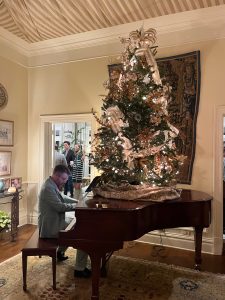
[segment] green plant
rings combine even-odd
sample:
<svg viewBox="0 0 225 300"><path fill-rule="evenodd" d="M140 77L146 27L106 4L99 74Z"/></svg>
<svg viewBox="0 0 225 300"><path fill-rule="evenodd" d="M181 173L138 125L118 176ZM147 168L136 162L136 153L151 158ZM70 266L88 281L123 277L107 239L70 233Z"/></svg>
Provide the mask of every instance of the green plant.
<svg viewBox="0 0 225 300"><path fill-rule="evenodd" d="M9 214L3 211L0 211L0 231L4 229L8 229L10 224L11 224L11 220L9 215L7 215Z"/></svg>

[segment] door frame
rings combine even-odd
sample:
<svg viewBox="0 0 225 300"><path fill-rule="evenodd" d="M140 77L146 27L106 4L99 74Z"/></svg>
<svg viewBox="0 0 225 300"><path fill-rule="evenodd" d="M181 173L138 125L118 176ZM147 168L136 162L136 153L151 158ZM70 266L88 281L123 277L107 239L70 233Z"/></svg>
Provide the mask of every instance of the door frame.
<svg viewBox="0 0 225 300"><path fill-rule="evenodd" d="M94 134L97 129L97 123L93 114L91 113L86 113L82 114L75 114L53 115L40 115L40 147L39 151L40 155L39 174L39 188L44 181L47 177L49 173L48 165L50 164L48 155L50 144L52 148L50 139L51 135L50 134L52 127L51 128L52 123L71 123L86 122L91 124L91 140L93 140ZM95 168L91 165L91 180L94 178L97 172Z"/></svg>
<svg viewBox="0 0 225 300"><path fill-rule="evenodd" d="M213 190L214 192L212 204L212 212L213 234L214 240L213 244L214 248L213 254L221 255L223 251L223 133L224 129L223 120L225 117L225 106L217 106L214 113L215 119L214 150L213 156L214 158L214 169Z"/></svg>

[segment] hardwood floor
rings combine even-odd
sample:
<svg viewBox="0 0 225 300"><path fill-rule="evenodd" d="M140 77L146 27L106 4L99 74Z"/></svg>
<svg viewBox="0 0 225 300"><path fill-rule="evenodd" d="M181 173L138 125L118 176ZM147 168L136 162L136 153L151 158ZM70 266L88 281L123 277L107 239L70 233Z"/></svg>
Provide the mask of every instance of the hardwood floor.
<svg viewBox="0 0 225 300"><path fill-rule="evenodd" d="M157 245L152 245L136 242L135 244L127 249L120 250L118 253L126 256L140 258L147 260L160 262L168 264L173 264L175 265L189 268L194 269L194 252L190 251L173 248L159 246ZM201 270L216 273L225 273L225 255L214 255L202 253L202 259Z"/></svg>
<svg viewBox="0 0 225 300"><path fill-rule="evenodd" d="M0 239L0 263L5 260L19 253L24 246L27 241L31 236L35 230L36 228L36 226L32 225L25 225L20 227L19 226L19 231L17 237L16 236L16 241L12 242L11 243L9 234L4 236L3 239Z"/></svg>
<svg viewBox="0 0 225 300"><path fill-rule="evenodd" d="M194 252L190 251L172 248L146 244L138 242L133 241L131 242L125 243L125 248L117 252L120 255L148 260L153 261L158 261L163 263L172 264L189 268L193 268L194 264ZM5 239L0 240L0 263L9 258L19 253L36 228L36 226L32 225L26 225L19 228L19 232L15 242L11 242L9 236L4 238ZM207 271L215 273L225 273L225 255L213 255L202 253L202 271Z"/></svg>

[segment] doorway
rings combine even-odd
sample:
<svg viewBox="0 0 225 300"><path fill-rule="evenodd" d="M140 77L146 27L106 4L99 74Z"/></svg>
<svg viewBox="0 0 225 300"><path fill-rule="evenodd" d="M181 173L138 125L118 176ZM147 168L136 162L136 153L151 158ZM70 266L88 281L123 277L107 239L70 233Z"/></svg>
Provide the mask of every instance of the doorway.
<svg viewBox="0 0 225 300"><path fill-rule="evenodd" d="M223 180L222 178L223 182L223 240L225 240L225 117L223 117Z"/></svg>
<svg viewBox="0 0 225 300"><path fill-rule="evenodd" d="M67 123L52 123L52 133L53 145L57 146L59 152L63 154L64 148L64 141L68 141L70 144L70 148L74 151L74 145L79 144L81 150L83 154L83 180L90 183L91 170L89 162L91 147L91 126L90 122L75 122L71 123L65 122ZM54 154L53 146L51 155L52 159L52 167L53 169L55 159Z"/></svg>
<svg viewBox="0 0 225 300"><path fill-rule="evenodd" d="M59 145L61 152L63 149L63 141L66 140L72 142L72 148L75 143L81 143L84 149L85 155L85 162L84 176L88 182L92 180L95 176L96 171L94 167L89 165L88 158L90 151L90 146L93 139L94 133L96 130L96 122L93 114L90 113L88 114L57 115L46 115L40 117L41 121L40 130L41 135L40 138L40 154L41 160L39 172L39 185L52 173L54 158L54 149L55 143Z"/></svg>

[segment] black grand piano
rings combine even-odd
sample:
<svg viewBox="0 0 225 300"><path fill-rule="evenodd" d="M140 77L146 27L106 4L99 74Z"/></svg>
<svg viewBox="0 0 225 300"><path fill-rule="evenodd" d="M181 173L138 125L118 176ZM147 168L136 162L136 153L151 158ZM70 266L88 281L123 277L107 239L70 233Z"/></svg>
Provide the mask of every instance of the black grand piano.
<svg viewBox="0 0 225 300"><path fill-rule="evenodd" d="M182 190L180 198L163 202L133 201L109 199L99 197L87 198L79 202L76 211L76 223L71 223L69 227L64 231L60 231L59 236L59 245L71 246L83 250L89 254L91 260L92 270L92 300L99 300L99 287L100 269L102 263L104 266L106 254L122 248L124 241L136 240L148 232L159 229L182 227L193 227L195 231L195 268L199 269L201 262L202 232L205 227L209 227L211 220L211 203L212 197L205 193L192 190Z"/></svg>

